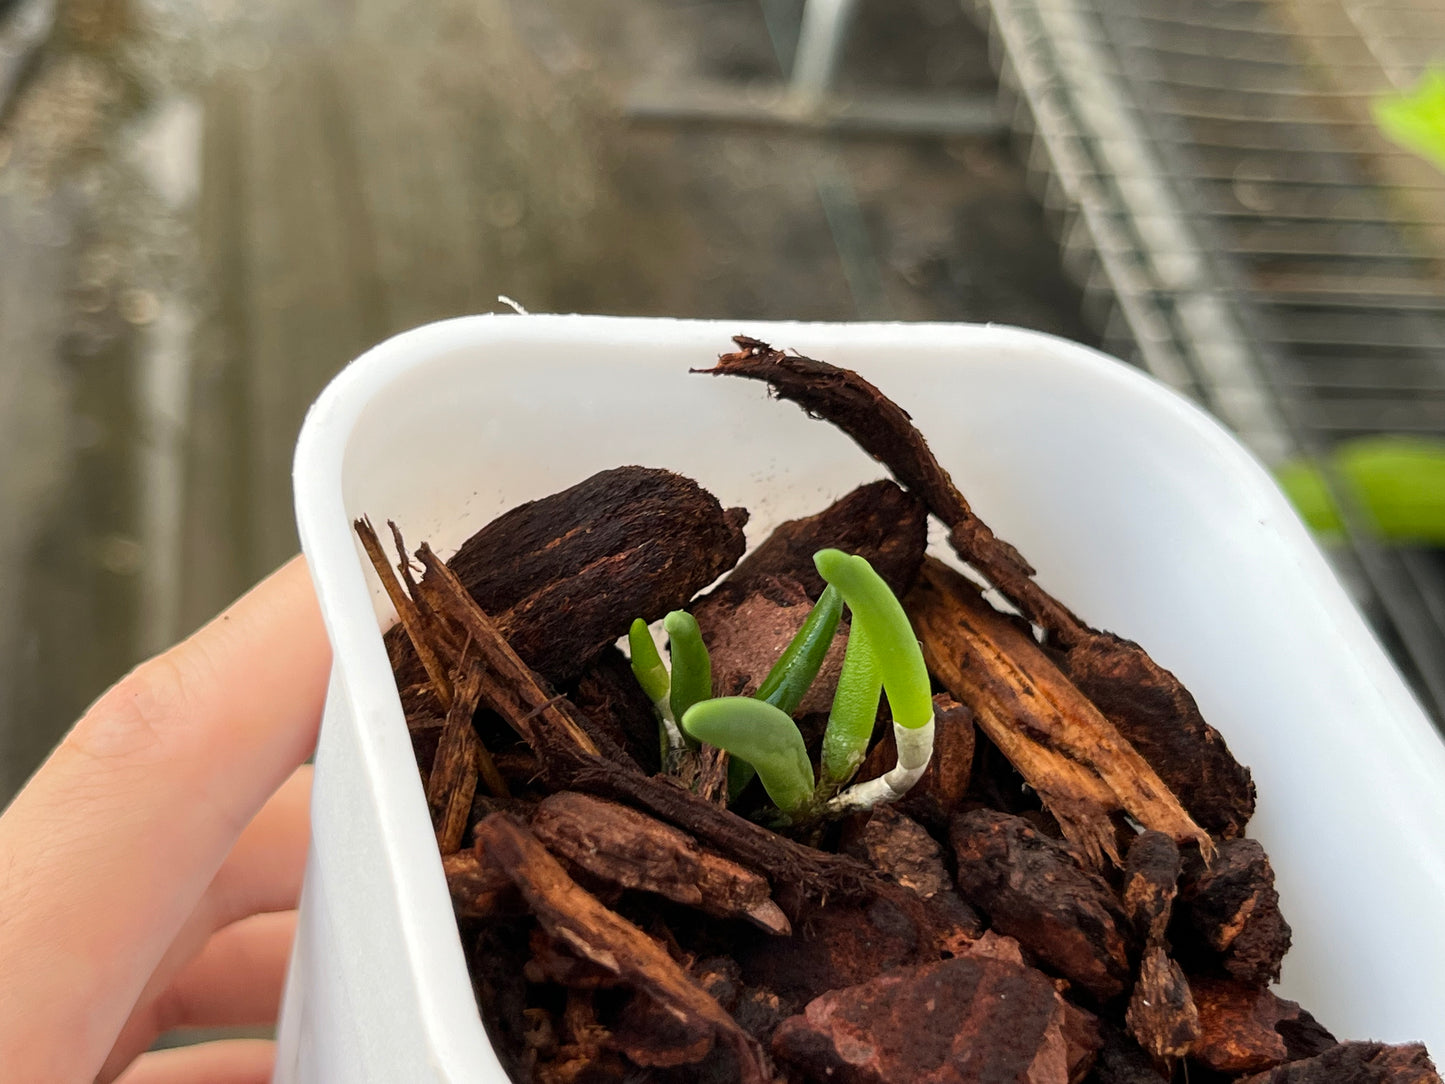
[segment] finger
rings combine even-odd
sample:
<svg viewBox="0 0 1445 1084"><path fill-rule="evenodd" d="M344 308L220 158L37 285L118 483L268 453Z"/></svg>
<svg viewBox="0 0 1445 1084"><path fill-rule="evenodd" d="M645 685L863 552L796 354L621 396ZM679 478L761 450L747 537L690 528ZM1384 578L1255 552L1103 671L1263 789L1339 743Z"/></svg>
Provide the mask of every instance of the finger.
<svg viewBox="0 0 1445 1084"><path fill-rule="evenodd" d="M309 805L312 768L304 764L281 786L242 833L197 906L151 976L116 1041L98 1079L109 1080L152 1042L158 1032L176 1024L155 1023L156 1003L217 930L255 913L294 910L298 905L309 837Z"/></svg>
<svg viewBox="0 0 1445 1084"><path fill-rule="evenodd" d="M297 920L295 911L257 914L220 929L179 973L127 1021L104 1067L96 1078L97 1084L111 1081L162 1033L179 1028L244 1026L270 1024L276 1021Z"/></svg>
<svg viewBox="0 0 1445 1084"><path fill-rule="evenodd" d="M298 559L287 565L182 645L138 669L96 702L0 819L0 1040L19 1079L86 1080L100 1067L145 983L241 832L265 800L313 748L328 669L329 650L305 567Z"/></svg>
<svg viewBox="0 0 1445 1084"><path fill-rule="evenodd" d="M225 1040L145 1054L119 1079L118 1084L269 1084L275 1058L274 1043L263 1040Z"/></svg>
<svg viewBox="0 0 1445 1084"><path fill-rule="evenodd" d="M187 1027L223 1027L274 1024L277 1020L290 952L297 925L296 911L253 915L219 931L196 958L181 971L167 991L157 1000L155 1020L160 1032Z"/></svg>
<svg viewBox="0 0 1445 1084"><path fill-rule="evenodd" d="M303 764L282 784L242 832L205 892L194 918L203 922L199 942L221 927L252 914L293 909L298 905L310 838L309 811L313 768Z"/></svg>
<svg viewBox="0 0 1445 1084"><path fill-rule="evenodd" d="M145 1048L166 1025L154 1025L156 1002L218 930L250 915L265 912L293 910L298 905L309 837L309 803L312 768L304 764L281 786L242 833L203 896L151 976L115 1042L99 1078L107 1080Z"/></svg>

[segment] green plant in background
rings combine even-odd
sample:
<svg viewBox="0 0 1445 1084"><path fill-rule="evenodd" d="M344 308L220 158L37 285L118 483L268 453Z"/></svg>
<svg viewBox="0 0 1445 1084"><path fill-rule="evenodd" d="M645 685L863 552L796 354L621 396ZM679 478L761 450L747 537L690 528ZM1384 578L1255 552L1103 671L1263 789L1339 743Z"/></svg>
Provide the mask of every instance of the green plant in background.
<svg viewBox="0 0 1445 1084"><path fill-rule="evenodd" d="M1347 441L1333 451L1329 467L1349 490L1380 537L1390 542L1445 546L1445 442L1401 436L1381 436ZM1345 524L1322 469L1317 463L1302 460L1285 464L1275 473L1282 488L1310 529L1326 536L1343 534Z"/></svg>
<svg viewBox="0 0 1445 1084"><path fill-rule="evenodd" d="M710 666L694 619L678 610L663 622L671 637L672 673L668 672L643 622L635 621L630 634L634 674L658 710L666 749L675 750L687 739L716 745L731 754L729 789L735 797L755 774L785 822L797 823L895 800L913 786L931 760L934 725L930 684L917 639L897 598L864 558L824 549L815 555L815 565L828 585L802 627L752 697L707 698L698 675L705 672L710 685ZM816 778L801 734L791 717L815 679L835 635L844 605L852 612L851 631L824 738L819 774ZM866 755L882 693L887 692L899 757L894 768L880 778L848 786ZM676 690L686 681L689 691L680 700Z"/></svg>
<svg viewBox="0 0 1445 1084"><path fill-rule="evenodd" d="M1445 69L1436 68L1427 72L1412 92L1381 97L1374 104L1375 119L1382 131L1396 143L1428 159L1441 170L1445 170Z"/></svg>

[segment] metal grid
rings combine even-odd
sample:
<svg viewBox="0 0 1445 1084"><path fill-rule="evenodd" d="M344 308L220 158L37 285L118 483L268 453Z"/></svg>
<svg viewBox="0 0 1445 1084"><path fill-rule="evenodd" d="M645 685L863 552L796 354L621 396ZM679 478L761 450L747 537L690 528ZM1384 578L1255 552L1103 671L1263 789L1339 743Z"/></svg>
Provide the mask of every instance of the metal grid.
<svg viewBox="0 0 1445 1084"><path fill-rule="evenodd" d="M1204 403L1269 464L1300 453L1321 458L1342 439L1376 433L1445 434L1445 178L1385 141L1370 122L1369 101L1379 91L1411 85L1431 56L1445 53L1445 7L1428 0L1009 0L974 0L987 25L1016 130L1027 138L1031 177L1061 231L1066 256L1112 349ZM1371 538L1349 493L1333 478L1352 543L1338 554L1340 567L1438 720L1445 717L1445 565L1434 552L1382 546Z"/></svg>

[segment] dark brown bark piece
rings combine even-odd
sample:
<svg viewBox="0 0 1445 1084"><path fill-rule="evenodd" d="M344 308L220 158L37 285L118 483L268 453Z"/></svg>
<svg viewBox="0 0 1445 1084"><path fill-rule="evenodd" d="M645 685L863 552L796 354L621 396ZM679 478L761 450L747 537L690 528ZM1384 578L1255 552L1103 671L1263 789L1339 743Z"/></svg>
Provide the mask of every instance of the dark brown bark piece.
<svg viewBox="0 0 1445 1084"><path fill-rule="evenodd" d="M547 771L564 770L570 758L581 756L601 757L599 747L562 698L550 695L533 672L517 654L498 625L477 605L448 567L423 543L417 553L426 571L417 587L425 601L462 631L480 666L482 697L487 706L498 712L535 751Z"/></svg>
<svg viewBox="0 0 1445 1084"><path fill-rule="evenodd" d="M1121 895L1125 913L1138 944L1148 946L1162 945L1171 916L1181 867L1179 846L1165 833L1147 830L1138 835L1129 846L1124 867L1124 880Z"/></svg>
<svg viewBox="0 0 1445 1084"><path fill-rule="evenodd" d="M1125 1033L1111 1026L1105 1025L1101 1028L1102 1036L1102 1045L1095 1060L1092 1075L1088 1078L1091 1084L1166 1084L1168 1078L1159 1072L1151 1058Z"/></svg>
<svg viewBox="0 0 1445 1084"><path fill-rule="evenodd" d="M810 1079L852 1084L1068 1084L1068 1048L1062 1033L1064 1008L1051 983L1039 971L993 960L964 958L892 971L862 984L829 992L811 1002L802 1013L783 1022L772 1037L774 1054Z"/></svg>
<svg viewBox="0 0 1445 1084"><path fill-rule="evenodd" d="M1081 1084L1090 1074L1102 1045L1101 1025L1097 1016L1075 1005L1061 996L1060 1000L1064 1008L1064 1013L1061 1030L1065 1045L1069 1084Z"/></svg>
<svg viewBox="0 0 1445 1084"><path fill-rule="evenodd" d="M393 642L399 645L409 642L433 689L443 710L449 710L452 702L451 674L432 646L437 634L434 616L420 607L416 600L390 572L389 563L377 534L369 519L362 517L354 526L366 552L397 614L399 626L406 636L393 636ZM397 569L408 585L412 582L405 552L398 541L400 561ZM397 658L392 657L393 669L400 673Z"/></svg>
<svg viewBox="0 0 1445 1084"><path fill-rule="evenodd" d="M615 770L604 761L595 761L581 767L569 780L575 789L640 807L660 819L692 833L699 842L755 871L765 871L775 890L774 897L792 919L799 913L792 899L785 901L777 890L784 885L803 900L820 901L832 898L865 898L875 896L881 882L869 868L853 859L802 845L703 800L668 779Z"/></svg>
<svg viewBox="0 0 1445 1084"><path fill-rule="evenodd" d="M698 1063L712 1050L714 1042L713 1028L710 1023L697 1017L680 1018L668 1008L644 994L633 995L624 1008L612 1030L611 1043L626 1057L636 1065L651 1068L669 1068Z"/></svg>
<svg viewBox="0 0 1445 1084"><path fill-rule="evenodd" d="M925 899L956 892L953 881L945 864L943 848L922 826L891 806L886 805L873 808L850 851L861 859L868 862L896 883Z"/></svg>
<svg viewBox="0 0 1445 1084"><path fill-rule="evenodd" d="M912 909L893 898L881 897L868 903L842 902L827 905L798 925L792 938L740 944L735 953L748 984L763 987L796 1004L802 1004L829 990L861 983L890 968L937 959L929 927L916 904Z"/></svg>
<svg viewBox="0 0 1445 1084"><path fill-rule="evenodd" d="M1291 930L1280 911L1273 870L1261 845L1251 838L1223 841L1212 864L1206 865L1198 855L1186 856L1171 934L1177 954L1191 974L1219 972L1257 987L1278 979L1281 963L1291 941Z"/></svg>
<svg viewBox="0 0 1445 1084"><path fill-rule="evenodd" d="M1284 1039L1288 1053L1288 1060L1293 1061L1314 1057L1337 1045L1338 1040L1305 1009L1297 1008L1295 1017L1282 1019L1276 1025L1276 1029Z"/></svg>
<svg viewBox="0 0 1445 1084"><path fill-rule="evenodd" d="M1150 766L1057 667L1024 624L992 607L973 583L936 559L928 558L905 602L931 673L954 696L973 710L978 725L1032 785L1066 834L1098 866L1105 856L1119 864L1112 814L1123 810L1147 827L1162 831L1179 841L1195 841L1208 851L1211 840L1190 818Z"/></svg>
<svg viewBox="0 0 1445 1084"><path fill-rule="evenodd" d="M1141 750L1200 826L1226 836L1241 835L1254 807L1254 789L1248 771L1234 760L1221 736L1204 721L1193 698L1174 675L1157 664L1135 643L1089 627L1035 582L1032 569L1013 546L999 538L975 515L905 412L857 373L808 358L784 353L754 339L738 336L739 351L723 356L710 372L767 381L773 393L834 424L883 465L949 527L951 546L1031 621L1046 631L1049 644L1070 653L1062 666L1124 736Z"/></svg>
<svg viewBox="0 0 1445 1084"><path fill-rule="evenodd" d="M630 1070L618 1055L609 1048L610 1034L598 1021L591 991L568 990L558 1029L560 1043L548 1062L538 1065L535 1074L536 1084L624 1084Z"/></svg>
<svg viewBox="0 0 1445 1084"><path fill-rule="evenodd" d="M745 511L723 509L715 497L686 477L659 469L629 466L602 471L567 489L508 511L470 537L448 563L481 607L496 617L518 655L551 681L562 682L575 675L594 656L624 633L635 617L651 622L676 608L736 563L744 551Z"/></svg>
<svg viewBox="0 0 1445 1084"><path fill-rule="evenodd" d="M614 646L608 646L579 676L570 698L581 714L626 751L642 770L650 773L660 770L660 739L655 709L637 682L626 656Z"/></svg>
<svg viewBox="0 0 1445 1084"><path fill-rule="evenodd" d="M531 1080L536 1058L535 1048L528 1045L528 1002L524 966L528 956L528 931L534 922L527 918L520 920L492 920L481 925L468 951L469 972L485 1030L503 1068L514 1081Z"/></svg>
<svg viewBox="0 0 1445 1084"><path fill-rule="evenodd" d="M702 848L688 835L633 809L582 794L564 791L551 795L540 803L532 817L531 830L551 852L594 877L622 888L650 892L721 918L743 918L776 935L792 932L786 918L769 897L769 883L764 877Z"/></svg>
<svg viewBox="0 0 1445 1084"><path fill-rule="evenodd" d="M814 553L828 547L864 557L899 597L911 587L927 545L927 510L923 503L886 478L856 488L816 515L784 522L730 573L709 598L722 595L735 601L748 594L764 576L796 580L810 599L815 601L826 587L813 562Z"/></svg>
<svg viewBox="0 0 1445 1084"><path fill-rule="evenodd" d="M766 1047L771 1043L771 1039L779 1024L793 1014L797 1006L792 1002L763 987L743 986L736 1003L730 1010L740 1027Z"/></svg>
<svg viewBox="0 0 1445 1084"><path fill-rule="evenodd" d="M1210 832L1226 838L1241 837L1254 810L1257 796L1250 772L1233 757L1222 735L1204 720L1192 695L1173 674L1159 666L1136 644L1105 632L1092 632L1063 653L1059 666L1150 764L1196 822Z"/></svg>
<svg viewBox="0 0 1445 1084"><path fill-rule="evenodd" d="M1126 1014L1126 1022L1131 1035L1157 1064L1170 1065L1187 1054L1201 1033L1200 1017L1183 971L1166 954L1162 947L1156 946L1145 953Z"/></svg>
<svg viewBox="0 0 1445 1084"><path fill-rule="evenodd" d="M487 525L465 542L448 564L480 607L490 614L519 655L547 680L561 685L575 678L602 650L625 632L635 616L651 621L682 605L736 562L745 548L743 510L723 510L715 498L688 478L653 468L621 467L599 473L557 494L518 506ZM399 671L399 679L414 682L419 667ZM399 626L387 635L392 642L405 634Z"/></svg>
<svg viewBox="0 0 1445 1084"><path fill-rule="evenodd" d="M1422 1044L1389 1045L1371 1042L1351 1042L1338 1045L1312 1058L1294 1062L1242 1080L1239 1084L1441 1084L1441 1078Z"/></svg>
<svg viewBox="0 0 1445 1084"><path fill-rule="evenodd" d="M1299 1020L1303 1012L1297 1003L1280 998L1269 991L1239 981L1192 977L1190 984L1199 1015L1200 1033L1190 1052L1192 1060L1219 1072L1233 1074L1257 1072L1285 1062L1291 1055L1280 1025Z"/></svg>
<svg viewBox="0 0 1445 1084"><path fill-rule="evenodd" d="M1131 974L1123 933L1126 921L1106 881L1083 868L1067 846L1046 837L1018 817L987 810L978 810L956 817L950 833L958 864L957 881L964 898L986 913L994 929L1016 939L1032 956L1101 1000L1112 999L1125 991Z"/></svg>
<svg viewBox="0 0 1445 1084"><path fill-rule="evenodd" d="M606 971L670 1010L679 1020L706 1023L716 1040L731 1048L737 1057L742 1082L762 1084L768 1080L765 1055L716 1002L693 982L669 955L642 931L602 905L573 882L560 865L531 833L502 814L493 815L477 827L478 847L508 875L547 934L596 967Z"/></svg>
<svg viewBox="0 0 1445 1084"><path fill-rule="evenodd" d="M939 830L944 830L967 796L972 772L975 748L975 725L972 711L945 693L933 696L935 719L934 753L923 775L895 806L901 812ZM891 770L897 761L897 750L892 728L888 727L870 751L856 777L860 782L875 778Z"/></svg>
<svg viewBox="0 0 1445 1084"><path fill-rule="evenodd" d="M872 810L856 839L849 844L848 851L868 863L895 883L913 893L922 901L927 919L941 950L956 956L983 931L982 923L976 912L959 896L945 862L943 848L922 825L906 816L895 807L884 805Z"/></svg>

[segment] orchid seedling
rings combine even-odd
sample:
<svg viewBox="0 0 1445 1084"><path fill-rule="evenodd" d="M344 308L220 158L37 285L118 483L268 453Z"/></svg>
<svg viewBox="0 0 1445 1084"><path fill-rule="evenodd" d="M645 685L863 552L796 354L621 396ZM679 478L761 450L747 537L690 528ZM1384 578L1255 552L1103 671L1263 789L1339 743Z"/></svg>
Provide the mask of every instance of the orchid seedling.
<svg viewBox="0 0 1445 1084"><path fill-rule="evenodd" d="M802 627L752 697L694 698L683 708L675 694L681 665L692 675L711 670L700 638L683 640L673 630L673 669L671 679L642 621L633 623L633 671L659 712L669 743L689 738L719 746L731 755L730 792L736 795L755 773L784 820L793 823L867 808L900 798L921 776L931 758L934 727L930 684L918 642L899 601L865 559L831 549L815 554L815 565L828 585ZM851 631L824 739L819 775L816 779L800 732L791 717L822 666L845 605L852 613ZM892 710L899 762L881 778L849 786L866 754L882 694L886 693Z"/></svg>
<svg viewBox="0 0 1445 1084"><path fill-rule="evenodd" d="M684 754L688 744L677 722L694 704L711 697L711 660L695 618L685 611L677 610L665 615L663 626L670 639L671 672L663 662L645 622L636 619L628 631L632 671L659 715L664 764L672 767Z"/></svg>

